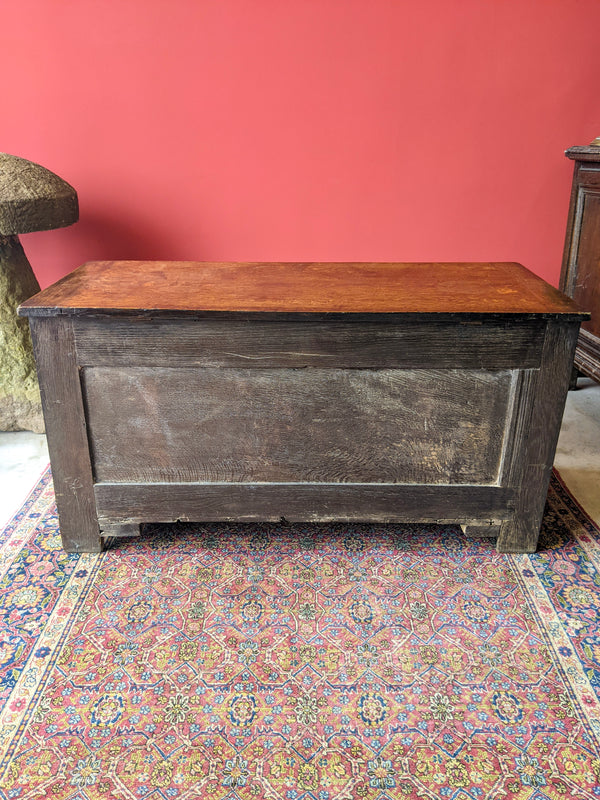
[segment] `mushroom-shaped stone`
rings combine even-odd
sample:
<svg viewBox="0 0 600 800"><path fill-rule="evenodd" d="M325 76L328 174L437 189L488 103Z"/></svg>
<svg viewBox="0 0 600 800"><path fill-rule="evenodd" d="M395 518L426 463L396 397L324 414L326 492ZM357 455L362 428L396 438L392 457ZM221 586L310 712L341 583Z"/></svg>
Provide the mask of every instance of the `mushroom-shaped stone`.
<svg viewBox="0 0 600 800"><path fill-rule="evenodd" d="M78 203L76 191L66 182L42 166L16 156L0 153L0 430L30 430L42 433L44 427L30 336L27 321L17 316L16 310L19 304L38 292L40 288L18 238L18 234L64 227L78 221Z"/></svg>
<svg viewBox="0 0 600 800"><path fill-rule="evenodd" d="M68 226L78 220L78 201L76 191L65 181L55 174L43 167L25 159L4 153L0 153L0 235L4 236L53 229Z"/></svg>

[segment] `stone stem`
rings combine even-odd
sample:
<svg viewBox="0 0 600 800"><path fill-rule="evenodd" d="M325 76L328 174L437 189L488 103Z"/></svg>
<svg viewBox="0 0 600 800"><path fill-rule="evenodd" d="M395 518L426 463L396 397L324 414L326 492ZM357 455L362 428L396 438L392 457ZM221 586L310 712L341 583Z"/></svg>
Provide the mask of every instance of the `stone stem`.
<svg viewBox="0 0 600 800"><path fill-rule="evenodd" d="M16 309L19 304L41 290L17 235L0 236L0 431L30 430L39 433L45 431L28 321L17 316Z"/></svg>

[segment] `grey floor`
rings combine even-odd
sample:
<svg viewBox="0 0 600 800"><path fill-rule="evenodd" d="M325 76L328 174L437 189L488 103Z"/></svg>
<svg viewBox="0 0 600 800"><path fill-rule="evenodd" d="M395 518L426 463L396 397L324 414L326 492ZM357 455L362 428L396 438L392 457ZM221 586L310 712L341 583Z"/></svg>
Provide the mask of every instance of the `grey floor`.
<svg viewBox="0 0 600 800"><path fill-rule="evenodd" d="M588 378L579 378L577 389L569 392L564 414L554 464L571 492L594 521L600 526L600 385Z"/></svg>
<svg viewBox="0 0 600 800"><path fill-rule="evenodd" d="M592 518L600 525L600 385L587 378L579 378L577 390L569 391L555 459L555 465L572 493ZM0 433L0 527L4 526L20 507L46 467L49 462L45 436L28 432Z"/></svg>

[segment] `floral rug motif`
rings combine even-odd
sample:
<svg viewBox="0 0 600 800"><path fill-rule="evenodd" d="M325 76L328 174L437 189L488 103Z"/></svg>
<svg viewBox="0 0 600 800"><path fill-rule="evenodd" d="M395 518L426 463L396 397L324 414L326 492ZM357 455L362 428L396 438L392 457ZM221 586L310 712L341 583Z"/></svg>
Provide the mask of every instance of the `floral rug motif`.
<svg viewBox="0 0 600 800"><path fill-rule="evenodd" d="M600 532L553 476L538 554L498 555L490 540L466 539L458 528L434 526L180 524L147 526L139 540L120 540L101 555L66 555L61 549L50 474L46 474L19 513L0 535L0 799L181 800L194 797L221 800L421 800L534 800L600 797Z"/></svg>

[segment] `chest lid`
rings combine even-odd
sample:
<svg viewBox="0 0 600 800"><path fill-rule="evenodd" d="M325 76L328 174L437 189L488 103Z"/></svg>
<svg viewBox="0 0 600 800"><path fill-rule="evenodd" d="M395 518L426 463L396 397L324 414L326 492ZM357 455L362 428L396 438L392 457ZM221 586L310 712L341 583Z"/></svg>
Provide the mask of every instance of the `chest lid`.
<svg viewBox="0 0 600 800"><path fill-rule="evenodd" d="M579 320L587 317L572 300L519 264L507 262L457 263L319 262L243 263L172 261L102 261L87 263L21 305L18 313L28 316L99 314L149 314L214 316L225 315L346 315L410 314L440 315L521 315L564 316Z"/></svg>

